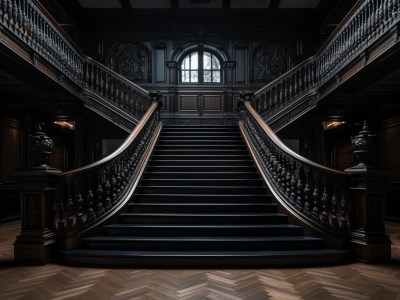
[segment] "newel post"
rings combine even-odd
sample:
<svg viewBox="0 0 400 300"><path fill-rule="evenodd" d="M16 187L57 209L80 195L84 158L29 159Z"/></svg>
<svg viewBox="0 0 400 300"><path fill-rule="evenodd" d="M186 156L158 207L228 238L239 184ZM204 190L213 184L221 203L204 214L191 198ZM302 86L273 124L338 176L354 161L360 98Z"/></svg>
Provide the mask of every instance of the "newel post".
<svg viewBox="0 0 400 300"><path fill-rule="evenodd" d="M351 177L350 192L351 190L354 206L353 213L354 215L351 234L351 244L353 252L358 260L369 263L387 261L391 259L391 243L389 238L385 231L385 183L388 171L374 168L376 155L375 151L376 147L375 135L371 134L369 130L366 122L364 122L363 128L357 136L352 138L352 142L354 147L354 155L357 161L355 166L345 170Z"/></svg>
<svg viewBox="0 0 400 300"><path fill-rule="evenodd" d="M20 184L21 218L21 233L16 239L14 246L14 258L17 263L24 264L44 264L48 262L51 254L51 250L55 243L55 233L51 230L52 226L51 221L51 205L54 201L55 193L55 186L56 178L62 171L52 168L47 165L49 159L54 145L53 141L42 130L40 124L37 123L35 133L29 136L29 144L30 166L28 169L17 171L15 175L19 178Z"/></svg>

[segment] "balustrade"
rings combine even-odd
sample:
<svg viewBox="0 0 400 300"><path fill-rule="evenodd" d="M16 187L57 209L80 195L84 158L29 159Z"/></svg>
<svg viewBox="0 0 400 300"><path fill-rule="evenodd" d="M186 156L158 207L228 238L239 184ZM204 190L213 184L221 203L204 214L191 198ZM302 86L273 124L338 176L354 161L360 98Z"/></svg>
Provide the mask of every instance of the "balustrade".
<svg viewBox="0 0 400 300"><path fill-rule="evenodd" d="M157 107L158 103L154 102L141 121L123 144L113 153L109 156L99 161L92 164L73 171L62 173L58 179L59 184L57 189L58 195L57 200L52 204L53 222L53 231L65 234L69 232L77 230L98 220L104 215L117 207L121 199L125 199L127 195L131 190L132 181L137 180L140 174L143 170L141 165L145 154L157 129L160 125L159 114Z"/></svg>
<svg viewBox="0 0 400 300"><path fill-rule="evenodd" d="M352 11L348 15L337 28L328 41L323 45L318 53L290 70L255 93L255 103L262 103L255 107L257 111L264 119L268 119L287 106L311 92L316 91L326 83L337 75L340 70L346 65L359 56L373 43L385 34L400 21L400 0L366 0Z"/></svg>
<svg viewBox="0 0 400 300"><path fill-rule="evenodd" d="M43 8L35 0L0 0L0 21L1 25L54 67L60 72L60 78L64 77L69 79L84 91L91 92L102 98L131 115L135 120L139 120L144 113L150 106L149 93L145 90L101 64L84 55L79 49L62 30L51 16L47 14Z"/></svg>
<svg viewBox="0 0 400 300"><path fill-rule="evenodd" d="M273 132L262 120L249 101L245 101L240 116L242 126L259 159L261 166L268 178L271 190L302 218L342 235L348 235L352 223L350 209L352 205L349 201L349 176L344 172L337 171L315 163L302 157L285 146Z"/></svg>

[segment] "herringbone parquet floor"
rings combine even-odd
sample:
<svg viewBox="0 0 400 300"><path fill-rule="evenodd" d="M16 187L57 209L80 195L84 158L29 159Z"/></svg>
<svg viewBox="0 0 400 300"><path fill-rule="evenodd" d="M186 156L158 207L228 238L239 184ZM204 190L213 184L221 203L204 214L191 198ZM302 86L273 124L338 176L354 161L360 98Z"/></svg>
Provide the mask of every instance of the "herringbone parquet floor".
<svg viewBox="0 0 400 300"><path fill-rule="evenodd" d="M272 299L280 300L293 299L355 299L374 299L385 300L400 299L400 226L391 224L387 227L392 239L393 263L386 265L370 265L355 263L347 265L316 268L308 268L239 270L225 269L214 270L118 269L84 268L69 267L52 264L35 267L17 266L13 265L13 243L16 235L19 231L19 222L0 225L0 299L120 299L152 299L156 300L175 299L205 299L232 300L247 299L251 300Z"/></svg>

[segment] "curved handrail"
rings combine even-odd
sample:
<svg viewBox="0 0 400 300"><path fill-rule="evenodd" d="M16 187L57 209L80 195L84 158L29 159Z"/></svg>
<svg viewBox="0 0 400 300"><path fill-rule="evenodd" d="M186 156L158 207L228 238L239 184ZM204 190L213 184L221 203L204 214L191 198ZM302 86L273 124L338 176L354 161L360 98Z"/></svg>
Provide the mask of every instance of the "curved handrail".
<svg viewBox="0 0 400 300"><path fill-rule="evenodd" d="M0 0L0 20L1 24L17 37L21 41L57 69L67 78L89 95L90 91L108 103L119 108L124 111L128 112L136 124L150 105L149 92L117 73L89 57L83 54L82 50L78 47L57 23L54 19L37 0Z"/></svg>
<svg viewBox="0 0 400 300"><path fill-rule="evenodd" d="M311 91L317 91L321 88L330 80L335 77L338 72L356 58L367 48L398 24L400 20L400 4L398 0L366 0L364 1L358 1L322 46L317 53L280 76L254 93L256 109L264 119L272 117L277 112L282 110L298 100L301 99Z"/></svg>
<svg viewBox="0 0 400 300"><path fill-rule="evenodd" d="M62 173L58 177L57 198L52 207L54 230L61 236L72 236L94 226L103 220L111 216L127 202L143 170L149 147L156 133L160 130L161 124L159 117L158 103L154 101L139 123L119 148L106 157L94 163L77 169Z"/></svg>
<svg viewBox="0 0 400 300"><path fill-rule="evenodd" d="M349 200L349 191L348 186L349 174L329 168L305 158L291 150L278 138L251 105L250 101L245 101L240 116L240 128L245 132L245 136L259 166L266 181L272 192L281 203L307 224L314 224L313 227L341 235L348 235L351 225L351 206Z"/></svg>

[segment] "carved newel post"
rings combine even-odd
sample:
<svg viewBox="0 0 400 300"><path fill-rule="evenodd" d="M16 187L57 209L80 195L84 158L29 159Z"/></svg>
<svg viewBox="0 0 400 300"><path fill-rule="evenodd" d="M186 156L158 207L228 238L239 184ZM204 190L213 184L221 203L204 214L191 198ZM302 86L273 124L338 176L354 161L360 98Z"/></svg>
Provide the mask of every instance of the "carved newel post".
<svg viewBox="0 0 400 300"><path fill-rule="evenodd" d="M354 203L354 218L353 229L351 233L351 242L352 248L358 260L369 263L387 261L391 259L391 243L389 238L385 231L385 183L388 172L375 168L376 156L376 136L370 133L366 122L365 121L362 129L356 137L352 137L352 143L354 147L354 153L357 163L356 165L344 171L351 175L351 190Z"/></svg>
<svg viewBox="0 0 400 300"><path fill-rule="evenodd" d="M17 171L16 174L19 179L20 183L21 219L21 233L16 239L14 246L14 258L17 263L24 264L45 264L49 259L52 247L55 242L55 234L52 230L50 211L50 207L54 200L55 190L55 183L57 175L61 173L61 171L48 166L48 161L51 155L54 144L53 140L42 131L41 125L37 123L35 131L29 138L29 146L30 166L28 169Z"/></svg>

